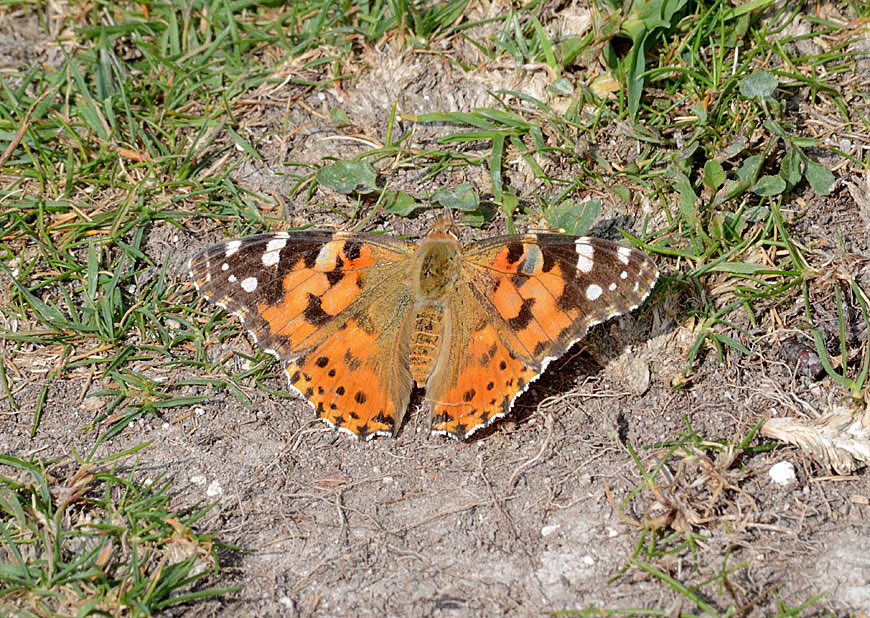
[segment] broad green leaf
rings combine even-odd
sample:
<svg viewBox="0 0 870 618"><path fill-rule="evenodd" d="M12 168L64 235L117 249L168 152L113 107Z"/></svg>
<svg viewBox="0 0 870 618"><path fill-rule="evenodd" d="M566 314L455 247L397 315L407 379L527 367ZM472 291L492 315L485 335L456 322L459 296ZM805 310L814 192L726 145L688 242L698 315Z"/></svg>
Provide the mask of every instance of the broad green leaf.
<svg viewBox="0 0 870 618"><path fill-rule="evenodd" d="M753 155L744 160L741 164L736 173L738 178L742 180L748 180L754 182L758 175L764 158L760 155Z"/></svg>
<svg viewBox="0 0 870 618"><path fill-rule="evenodd" d="M710 159L705 163L704 170L704 183L712 189L717 190L724 182L726 178L726 174L721 164L714 159Z"/></svg>
<svg viewBox="0 0 870 618"><path fill-rule="evenodd" d="M741 94L747 98L753 98L762 99L771 97L777 85L777 82L774 76L766 71L760 70L756 70L741 81L739 89Z"/></svg>
<svg viewBox="0 0 870 618"><path fill-rule="evenodd" d="M468 213L479 210L480 202L479 197L473 185L469 183L464 183L451 189L439 189L432 195L432 201L449 209L457 210Z"/></svg>
<svg viewBox="0 0 870 618"><path fill-rule="evenodd" d="M602 203L600 199L594 198L582 203L576 204L569 201L547 209L545 215L548 224L551 228L563 230L568 234L577 235L582 235L590 229L600 213Z"/></svg>
<svg viewBox="0 0 870 618"><path fill-rule="evenodd" d="M761 196L770 196L782 194L787 188L786 182L780 175L764 175L756 182L752 189L753 192Z"/></svg>
<svg viewBox="0 0 870 618"><path fill-rule="evenodd" d="M802 163L800 155L797 149L791 148L786 153L781 163L780 170L780 174L785 180L789 187L792 187L800 181L802 176Z"/></svg>
<svg viewBox="0 0 870 618"><path fill-rule="evenodd" d="M367 161L338 161L330 165L325 166L317 170L316 177L319 184L343 194L348 194L353 192L364 193L370 193L376 189L376 174L374 168Z"/></svg>
<svg viewBox="0 0 870 618"><path fill-rule="evenodd" d="M826 167L807 158L806 163L805 175L807 180L813 189L822 195L827 195L831 190L835 179L831 171Z"/></svg>
<svg viewBox="0 0 870 618"><path fill-rule="evenodd" d="M711 205L715 207L742 194L754 183L749 179L739 179L735 180L728 180L717 193Z"/></svg>
<svg viewBox="0 0 870 618"><path fill-rule="evenodd" d="M388 212L402 216L408 216L421 205L408 193L401 191L398 192L387 195L384 209Z"/></svg>

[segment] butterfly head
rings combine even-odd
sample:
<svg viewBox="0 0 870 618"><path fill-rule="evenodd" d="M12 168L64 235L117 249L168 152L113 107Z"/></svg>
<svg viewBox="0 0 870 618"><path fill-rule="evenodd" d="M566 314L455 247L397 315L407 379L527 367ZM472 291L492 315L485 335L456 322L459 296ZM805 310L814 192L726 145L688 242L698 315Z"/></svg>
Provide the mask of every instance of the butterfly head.
<svg viewBox="0 0 870 618"><path fill-rule="evenodd" d="M443 214L439 217L428 235L431 238L451 238L455 240L459 239L459 234L458 227L455 225L452 214L450 213L449 209L445 209Z"/></svg>

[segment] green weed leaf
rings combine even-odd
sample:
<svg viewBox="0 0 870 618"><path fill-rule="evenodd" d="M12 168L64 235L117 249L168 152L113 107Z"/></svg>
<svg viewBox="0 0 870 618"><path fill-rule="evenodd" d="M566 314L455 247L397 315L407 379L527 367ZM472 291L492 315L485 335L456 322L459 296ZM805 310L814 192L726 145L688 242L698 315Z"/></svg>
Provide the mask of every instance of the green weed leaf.
<svg viewBox="0 0 870 618"><path fill-rule="evenodd" d="M787 151L781 163L779 175L784 178L789 187L792 187L800 181L802 176L802 163L799 151L793 148Z"/></svg>
<svg viewBox="0 0 870 618"><path fill-rule="evenodd" d="M725 182L726 176L725 172L721 164L717 161L711 159L706 162L704 168L704 183L712 189L717 190Z"/></svg>
<svg viewBox="0 0 870 618"><path fill-rule="evenodd" d="M764 175L755 184L751 190L756 194L762 196L770 196L782 194L787 188L786 182L780 175Z"/></svg>
<svg viewBox="0 0 870 618"><path fill-rule="evenodd" d="M410 194L400 191L395 193L389 194L386 198L384 209L388 212L402 216L408 216L416 209L421 206Z"/></svg>
<svg viewBox="0 0 870 618"><path fill-rule="evenodd" d="M468 183L464 183L451 189L440 189L435 192L432 197L432 201L449 209L456 210L467 213L479 210L480 200L478 195L472 184Z"/></svg>
<svg viewBox="0 0 870 618"><path fill-rule="evenodd" d="M745 97L751 99L764 99L771 98L777 85L777 82L774 76L766 71L760 70L753 72L741 81L739 89L741 94Z"/></svg>
<svg viewBox="0 0 870 618"><path fill-rule="evenodd" d="M831 190L835 179L831 171L826 167L807 158L806 163L805 175L807 180L813 189L822 195L827 195Z"/></svg>
<svg viewBox="0 0 870 618"><path fill-rule="evenodd" d="M376 189L376 174L374 168L367 161L338 161L332 164L322 167L315 173L318 183L339 193L348 194L353 192L362 193L370 193Z"/></svg>
<svg viewBox="0 0 870 618"><path fill-rule="evenodd" d="M546 209L545 217L549 226L555 229L563 229L566 233L574 235L581 235L587 232L599 215L602 204L600 199L595 198L575 205L572 201L567 201L559 205Z"/></svg>

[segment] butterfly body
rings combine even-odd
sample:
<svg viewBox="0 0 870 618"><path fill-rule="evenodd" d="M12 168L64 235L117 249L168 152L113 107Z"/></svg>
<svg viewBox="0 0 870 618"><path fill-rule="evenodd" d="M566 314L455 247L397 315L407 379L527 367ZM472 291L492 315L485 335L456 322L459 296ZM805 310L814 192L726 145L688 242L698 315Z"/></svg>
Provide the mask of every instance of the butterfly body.
<svg viewBox="0 0 870 618"><path fill-rule="evenodd" d="M640 251L595 238L550 234L528 234L498 237L461 245L451 228L439 225L419 244L388 236L339 232L279 232L219 243L190 260L190 276L205 298L239 316L260 345L283 361L290 383L314 408L318 416L332 425L361 438L393 433L399 427L414 385L424 388L432 412L431 431L463 439L507 413L515 400L545 368L585 334L589 326L639 306L654 286L658 273L652 261Z"/></svg>

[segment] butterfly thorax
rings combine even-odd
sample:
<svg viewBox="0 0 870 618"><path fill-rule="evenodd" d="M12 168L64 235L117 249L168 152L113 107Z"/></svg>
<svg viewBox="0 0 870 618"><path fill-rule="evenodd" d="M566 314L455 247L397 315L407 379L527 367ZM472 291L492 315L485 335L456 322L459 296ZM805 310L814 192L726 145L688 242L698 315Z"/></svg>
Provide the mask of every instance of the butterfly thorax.
<svg viewBox="0 0 870 618"><path fill-rule="evenodd" d="M449 334L449 319L446 300L454 291L460 277L461 247L457 240L449 234L433 233L418 248L413 262L412 285L415 296L414 316L410 341L410 369L412 377L419 386L423 386L435 367L445 345L445 340Z"/></svg>

